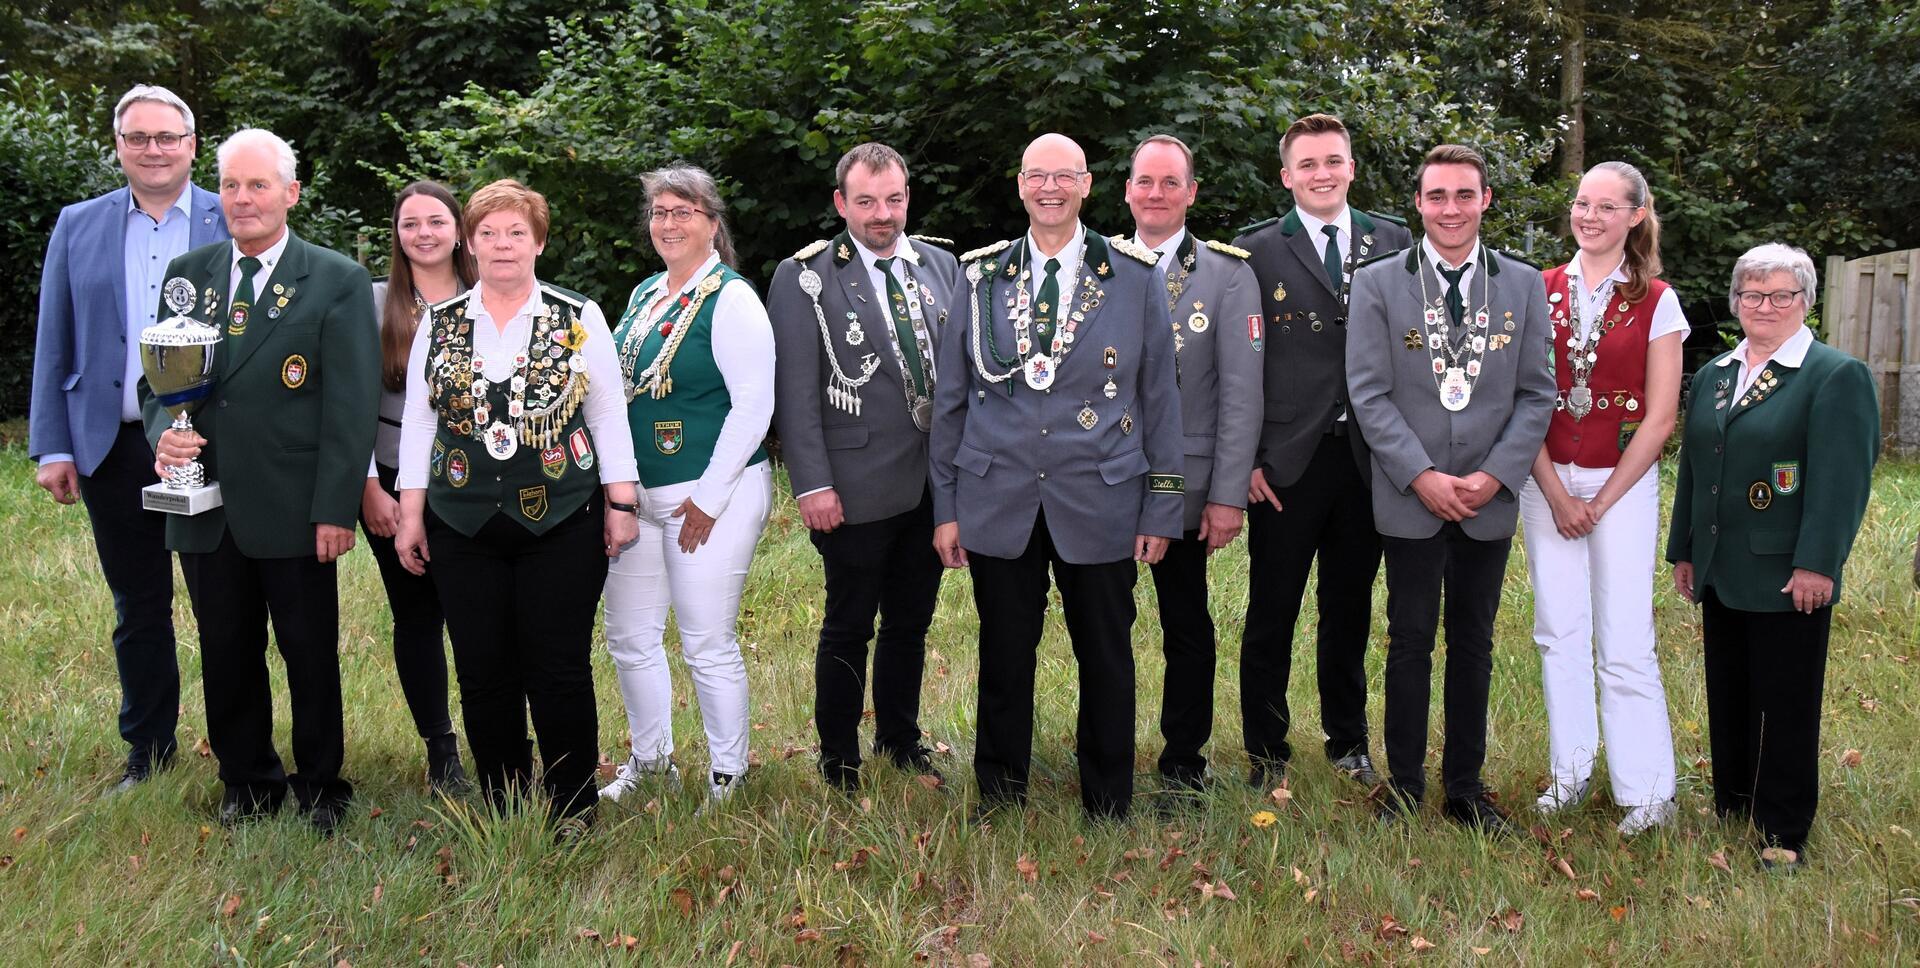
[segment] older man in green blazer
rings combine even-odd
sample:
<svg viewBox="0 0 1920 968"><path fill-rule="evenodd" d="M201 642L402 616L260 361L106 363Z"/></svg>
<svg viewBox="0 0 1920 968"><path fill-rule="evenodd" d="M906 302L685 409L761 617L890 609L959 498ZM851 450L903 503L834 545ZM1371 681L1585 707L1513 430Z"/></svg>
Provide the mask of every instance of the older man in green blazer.
<svg viewBox="0 0 1920 968"><path fill-rule="evenodd" d="M289 791L324 835L342 821L352 787L341 778L344 738L338 659L337 557L348 551L376 432L379 356L368 272L339 254L303 241L286 228L286 215L299 197L294 150L271 132L249 128L231 136L218 150L221 197L232 240L192 250L169 264L167 279L187 281L196 295L191 315L223 331L213 365L218 382L187 433L170 429L168 416L142 380L143 415L161 473L198 457L221 488L224 506L195 515L174 515L168 522L167 545L179 553L201 637L209 739L225 786L220 819L231 824L276 811ZM287 774L274 747L266 650L268 621L287 668L296 772Z"/></svg>

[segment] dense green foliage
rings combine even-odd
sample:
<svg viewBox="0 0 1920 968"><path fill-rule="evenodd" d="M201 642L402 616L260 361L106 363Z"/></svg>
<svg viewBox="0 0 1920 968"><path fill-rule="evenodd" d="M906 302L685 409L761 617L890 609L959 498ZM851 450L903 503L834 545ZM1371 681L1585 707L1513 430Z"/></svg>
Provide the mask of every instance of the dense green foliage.
<svg viewBox="0 0 1920 968"><path fill-rule="evenodd" d="M1480 146L1496 166L1489 237L1544 264L1564 259L1569 40L1581 40L1582 160L1629 159L1648 170L1665 224L1667 274L1690 300L1714 301L1732 257L1752 242L1778 237L1807 246L1817 259L1920 245L1920 14L1898 0L1717 0L1684 6L1632 0L1313 0L1283 5L1181 0L1144 4L1100 0L1046 9L994 0L763 0L747 4L694 0L143 0L0 0L0 33L16 93L7 102L7 162L9 251L41 249L58 205L83 197L100 173L112 97L137 80L168 84L196 107L204 150L245 123L274 127L299 147L307 190L296 226L383 269L391 191L413 176L443 177L462 193L503 174L522 178L552 198L556 231L542 273L612 303L653 266L638 213L640 173L675 159L708 166L723 182L747 274L763 279L776 259L832 229L831 168L841 150L866 139L894 143L913 163L914 229L975 246L1013 233L1021 220L1010 177L1023 144L1040 131L1061 130L1083 142L1097 175L1087 221L1106 232L1129 226L1120 191L1128 150L1144 134L1169 130L1196 147L1203 188L1193 219L1201 233L1221 236L1284 205L1274 143L1289 119L1315 109L1342 114L1357 133L1359 205L1410 215L1409 174L1425 146L1452 139ZM0 381L0 414L21 411L24 388ZM31 318L0 323L7 346L23 347Z"/></svg>

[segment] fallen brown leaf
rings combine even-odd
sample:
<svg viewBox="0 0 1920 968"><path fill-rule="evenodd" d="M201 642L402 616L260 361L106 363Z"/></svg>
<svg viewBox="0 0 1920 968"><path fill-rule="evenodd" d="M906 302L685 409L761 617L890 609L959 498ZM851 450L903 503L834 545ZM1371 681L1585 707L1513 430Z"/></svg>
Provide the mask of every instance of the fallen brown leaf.
<svg viewBox="0 0 1920 968"><path fill-rule="evenodd" d="M1626 916L1628 908L1624 905L1618 905L1609 909L1609 914L1612 919L1617 922L1623 922Z"/></svg>
<svg viewBox="0 0 1920 968"><path fill-rule="evenodd" d="M694 900L690 890L684 887L678 887L670 890L670 902L682 917L691 917L694 909Z"/></svg>
<svg viewBox="0 0 1920 968"><path fill-rule="evenodd" d="M1088 943L1093 944L1102 943L1108 940L1107 936L1095 931L1089 930L1086 933Z"/></svg>
<svg viewBox="0 0 1920 968"><path fill-rule="evenodd" d="M807 928L796 933L795 937L795 941L799 943L808 943L821 941L825 937L819 929Z"/></svg>
<svg viewBox="0 0 1920 968"><path fill-rule="evenodd" d="M1710 865L1727 873L1731 874L1732 870L1728 862L1724 848L1714 852L1708 859Z"/></svg>
<svg viewBox="0 0 1920 968"><path fill-rule="evenodd" d="M1435 948L1436 944L1419 935L1415 935L1411 938L1410 945L1414 951L1423 951Z"/></svg>
<svg viewBox="0 0 1920 968"><path fill-rule="evenodd" d="M1862 765L1863 755L1860 750L1849 748L1841 756L1839 762L1841 766L1849 768L1856 768Z"/></svg>
<svg viewBox="0 0 1920 968"><path fill-rule="evenodd" d="M1576 898L1582 901L1593 901L1598 900L1599 894L1595 891L1588 888L1581 888L1575 893Z"/></svg>
<svg viewBox="0 0 1920 968"><path fill-rule="evenodd" d="M238 912L242 902L241 897L237 892L224 897L219 910L222 917L231 918Z"/></svg>
<svg viewBox="0 0 1920 968"><path fill-rule="evenodd" d="M204 736L196 740L192 748L195 753L202 758L209 758L212 754L211 746L207 738Z"/></svg>
<svg viewBox="0 0 1920 968"><path fill-rule="evenodd" d="M926 789L931 790L937 789L944 785L944 781L941 777L928 774L921 774L914 777L917 782Z"/></svg>
<svg viewBox="0 0 1920 968"><path fill-rule="evenodd" d="M601 933L594 929L586 927L578 928L575 934L576 940L597 940L601 938Z"/></svg>
<svg viewBox="0 0 1920 968"><path fill-rule="evenodd" d="M1038 864L1029 856L1023 854L1016 862L1016 867L1025 880L1029 882L1036 882L1038 878Z"/></svg>
<svg viewBox="0 0 1920 968"><path fill-rule="evenodd" d="M1516 909L1510 907L1506 911L1492 919L1496 925L1500 927L1508 933L1516 934L1522 931L1524 924L1524 915Z"/></svg>

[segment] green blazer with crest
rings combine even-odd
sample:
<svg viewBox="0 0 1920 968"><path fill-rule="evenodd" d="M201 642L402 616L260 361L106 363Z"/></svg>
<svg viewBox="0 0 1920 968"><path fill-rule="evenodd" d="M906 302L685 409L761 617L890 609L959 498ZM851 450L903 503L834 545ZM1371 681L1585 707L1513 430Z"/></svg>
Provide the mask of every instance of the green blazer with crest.
<svg viewBox="0 0 1920 968"><path fill-rule="evenodd" d="M229 530L240 553L251 558L288 558L315 555L315 525L354 527L376 432L380 386L380 355L368 271L339 253L306 242L290 231L289 243L255 303L242 336L228 336L231 247L226 241L191 250L170 263L166 278L184 277L193 284L197 303L188 315L221 329L222 339L213 364L218 383L192 417L194 429L208 441L199 459L222 492L223 506L197 515L167 515L167 547L181 553L212 553ZM154 444L172 421L142 378L139 389L147 435Z"/></svg>
<svg viewBox="0 0 1920 968"><path fill-rule="evenodd" d="M1747 394L1734 398L1738 368L1730 350L1704 365L1692 379L1666 556L1669 561L1693 563L1695 600L1709 584L1727 607L1754 612L1791 612L1791 597L1781 592L1797 567L1834 579L1833 601L1839 600L1843 567L1864 515L1880 443L1879 409L1867 365L1841 351L1815 341L1798 368L1770 361Z"/></svg>

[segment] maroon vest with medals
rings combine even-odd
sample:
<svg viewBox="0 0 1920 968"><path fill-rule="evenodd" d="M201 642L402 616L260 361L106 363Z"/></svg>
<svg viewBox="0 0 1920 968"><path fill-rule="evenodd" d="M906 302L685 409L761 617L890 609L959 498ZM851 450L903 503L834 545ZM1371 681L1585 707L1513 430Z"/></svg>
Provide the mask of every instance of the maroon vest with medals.
<svg viewBox="0 0 1920 968"><path fill-rule="evenodd" d="M1646 411L1645 386L1647 348L1655 308L1668 286L1659 280L1652 280L1644 297L1630 304L1614 291L1601 309L1597 337L1590 340L1587 349L1598 356L1586 381L1586 394L1576 393L1570 346L1577 324L1565 265L1542 272L1553 325L1553 365L1558 391L1546 441L1551 461L1591 468L1615 467ZM1591 400L1585 416L1576 419L1574 403L1583 398Z"/></svg>

